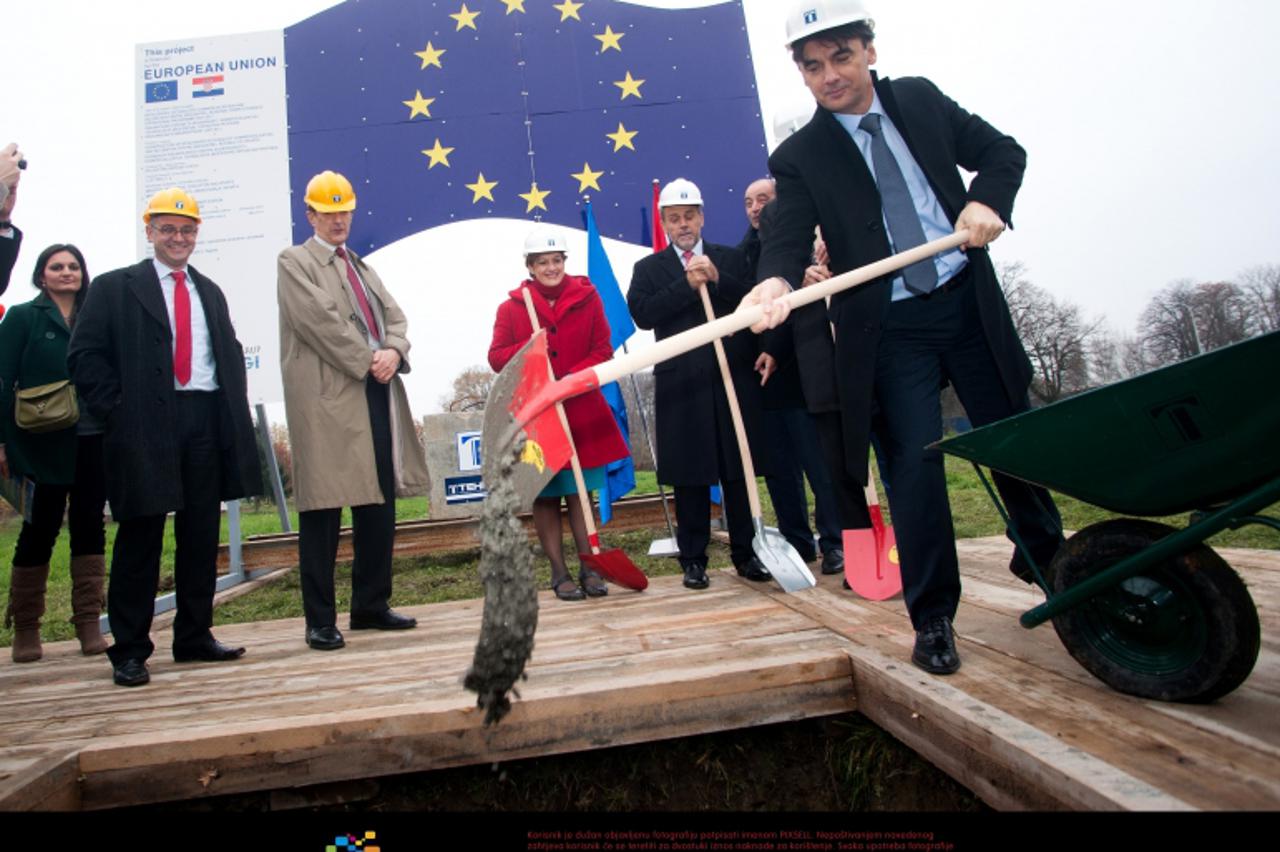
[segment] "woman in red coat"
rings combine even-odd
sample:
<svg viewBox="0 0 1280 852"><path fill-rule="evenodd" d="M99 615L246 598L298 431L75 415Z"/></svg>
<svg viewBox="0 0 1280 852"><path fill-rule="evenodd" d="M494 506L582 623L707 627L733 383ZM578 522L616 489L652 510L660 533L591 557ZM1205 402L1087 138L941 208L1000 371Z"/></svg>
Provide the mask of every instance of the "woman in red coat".
<svg viewBox="0 0 1280 852"><path fill-rule="evenodd" d="M566 243L562 233L544 226L531 232L525 242L525 263L531 277L520 284L498 308L489 355L490 367L499 372L532 336L532 328L524 298L524 289L531 291L540 327L546 330L550 360L556 378L608 361L612 355L609 329L600 298L588 278L565 274ZM552 563L552 589L562 601L607 595L607 585L597 573L580 564L577 583L569 574L564 558L560 515L562 497L566 505L570 525L579 554L591 550L571 468L562 469L533 502L533 520L542 547ZM564 405L588 491L598 490L605 483L605 466L630 454L604 397L597 390L567 400Z"/></svg>

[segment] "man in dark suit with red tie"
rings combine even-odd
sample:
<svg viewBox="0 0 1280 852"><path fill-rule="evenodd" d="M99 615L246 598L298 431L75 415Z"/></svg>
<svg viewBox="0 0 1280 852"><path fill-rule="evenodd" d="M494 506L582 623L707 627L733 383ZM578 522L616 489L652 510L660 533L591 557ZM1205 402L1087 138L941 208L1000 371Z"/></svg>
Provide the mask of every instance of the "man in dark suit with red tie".
<svg viewBox="0 0 1280 852"><path fill-rule="evenodd" d="M175 581L177 605L172 652L176 662L235 660L245 651L221 644L210 633L222 501L260 493L262 480L248 403L244 354L231 323L223 291L188 264L201 222L197 201L178 187L155 193L143 215L146 236L154 248L155 258L101 275L93 283L76 321L68 352L69 367L83 405L106 424L104 450L108 496L118 526L110 572L108 612L114 643L108 651L118 686L140 686L150 681L146 661L155 648L149 636L167 513L175 513Z"/></svg>
<svg viewBox="0 0 1280 852"><path fill-rule="evenodd" d="M731 558L739 575L757 582L773 578L752 551L753 528L743 467L714 350L710 343L654 367L657 432L657 474L659 481L674 488L677 518L677 541L686 588L708 588L706 549L710 538L710 487L720 482L730 537ZM704 219L701 194L695 184L680 177L663 188L659 198L662 222L670 247L635 264L627 297L629 309L639 329L653 329L658 341L707 322L699 290L705 287L717 317L731 313L749 288L745 257L738 249L702 241ZM771 474L759 452L761 402L755 373L756 343L745 331L724 339L724 346L758 474Z"/></svg>
<svg viewBox="0 0 1280 852"><path fill-rule="evenodd" d="M969 244L834 297L829 312L836 331L836 364L848 473L864 484L871 430L878 436L899 551L905 601L917 634L912 661L935 675L952 673L961 666L951 625L960 598L960 580L942 454L926 447L941 437L940 390L950 382L974 425L982 425L1027 409L1031 367L1011 320L986 248L1007 226L1025 166L1025 153L1015 140L963 109L925 78L878 79L869 67L876 62L873 22L859 0L803 0L795 4L787 20L788 47L819 107L810 122L777 147L768 164L777 181L778 207L774 227L766 234L757 272L761 282L748 299L765 305L769 325L785 322L788 311L771 300L800 283L809 259L815 225L820 225L830 257L830 272L838 274L962 229L969 230ZM996 483L1032 559L1046 565L1062 541L1058 512L1046 492L997 474ZM1026 572L1015 553L1014 573ZM967 186L959 169L975 174Z"/></svg>

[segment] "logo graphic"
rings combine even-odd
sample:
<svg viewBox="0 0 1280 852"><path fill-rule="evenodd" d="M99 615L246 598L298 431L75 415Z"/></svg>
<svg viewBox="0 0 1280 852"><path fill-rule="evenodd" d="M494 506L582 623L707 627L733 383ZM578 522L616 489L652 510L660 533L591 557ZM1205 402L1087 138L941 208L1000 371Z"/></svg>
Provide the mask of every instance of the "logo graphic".
<svg viewBox="0 0 1280 852"><path fill-rule="evenodd" d="M521 453L520 462L527 464L532 464L538 469L539 473L543 472L546 466L545 457L543 452L541 446L532 440L527 440L525 445Z"/></svg>
<svg viewBox="0 0 1280 852"><path fill-rule="evenodd" d="M370 842L376 840L376 832L368 831L361 838L357 838L353 835L336 836L333 845L326 845L325 852L354 852L354 850L361 850L361 852L380 852L380 847Z"/></svg>
<svg viewBox="0 0 1280 852"><path fill-rule="evenodd" d="M806 25L815 23L818 19L818 14L816 10L809 10L804 13L803 20Z"/></svg>
<svg viewBox="0 0 1280 852"><path fill-rule="evenodd" d="M145 103L151 103L177 100L178 94L176 83L166 81L146 84L145 89Z"/></svg>
<svg viewBox="0 0 1280 852"><path fill-rule="evenodd" d="M445 493L447 505L454 505L484 501L487 493L480 476L475 476L445 478Z"/></svg>
<svg viewBox="0 0 1280 852"><path fill-rule="evenodd" d="M213 75L215 76L196 77L192 78L192 82L193 86L198 88L193 89L192 96L196 98L219 96L224 95L224 90L222 86L224 79L223 75Z"/></svg>
<svg viewBox="0 0 1280 852"><path fill-rule="evenodd" d="M459 471L469 471L480 470L482 466L481 440L482 432L478 431L456 432L458 467Z"/></svg>

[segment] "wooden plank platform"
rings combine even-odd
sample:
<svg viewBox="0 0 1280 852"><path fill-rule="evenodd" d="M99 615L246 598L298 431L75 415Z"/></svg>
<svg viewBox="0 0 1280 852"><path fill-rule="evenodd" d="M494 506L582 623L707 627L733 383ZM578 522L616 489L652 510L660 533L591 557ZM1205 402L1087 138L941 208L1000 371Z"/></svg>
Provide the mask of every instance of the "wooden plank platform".
<svg viewBox="0 0 1280 852"><path fill-rule="evenodd" d="M1209 707L1166 705L1120 696L1095 681L1071 660L1049 627L1025 631L1015 619L1040 596L1007 574L1010 547L1002 538L960 542L966 594L957 621L964 667L951 678L930 677L909 665L912 633L900 600L872 604L839 589L839 577L823 577L817 589L790 596L719 571L707 592L687 592L676 577L658 578L643 595L616 590L603 600L563 604L544 592L537 643L520 699L503 723L486 729L460 679L470 660L480 622L481 600L405 608L419 619L419 629L401 633L347 632L348 648L331 654L306 650L301 619L219 627L219 638L249 647L245 658L232 664L173 664L167 657L169 634L159 632L149 687L127 690L113 686L105 658L82 658L74 642L46 644L46 659L35 665L0 664L0 810L91 809L314 784L606 747L860 710L998 809L1280 809L1280 649L1277 645L1280 555L1245 551L1223 553L1247 578L1263 619L1264 649L1253 677L1236 693Z"/></svg>

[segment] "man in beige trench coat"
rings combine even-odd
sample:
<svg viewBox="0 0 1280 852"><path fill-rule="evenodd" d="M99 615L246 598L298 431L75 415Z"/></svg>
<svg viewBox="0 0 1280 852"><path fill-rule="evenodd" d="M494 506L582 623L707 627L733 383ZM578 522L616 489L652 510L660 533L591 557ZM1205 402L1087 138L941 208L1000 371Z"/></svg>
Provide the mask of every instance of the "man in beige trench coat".
<svg viewBox="0 0 1280 852"><path fill-rule="evenodd" d="M345 247L357 198L344 176L327 170L309 181L306 194L307 217L316 234L303 244L285 249L277 258L281 364L293 466L293 488L299 514L299 557L308 646L318 650L336 650L346 643L336 624L334 572L342 506L352 506L354 563L350 629L412 629L417 621L390 610L396 496L423 494L430 488L426 462L399 374L408 371L407 320L374 271Z"/></svg>

